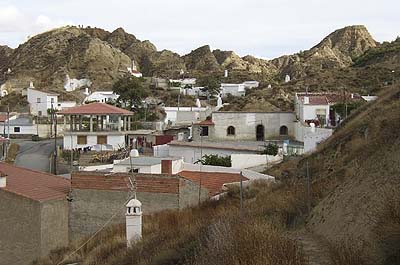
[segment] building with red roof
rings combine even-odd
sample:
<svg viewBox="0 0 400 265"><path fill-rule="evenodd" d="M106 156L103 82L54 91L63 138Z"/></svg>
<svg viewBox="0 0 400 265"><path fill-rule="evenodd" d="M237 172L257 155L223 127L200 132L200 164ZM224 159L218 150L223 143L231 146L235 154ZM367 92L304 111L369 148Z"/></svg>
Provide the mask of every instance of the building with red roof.
<svg viewBox="0 0 400 265"><path fill-rule="evenodd" d="M67 197L70 190L70 181L50 174L23 168L0 162L0 247L1 245L0 258L1 264L29 264L33 260L48 254L50 250L59 247L67 246L69 240L68 227L69 219L68 221L69 211Z"/></svg>
<svg viewBox="0 0 400 265"><path fill-rule="evenodd" d="M104 103L96 102L67 109L58 113L64 116L64 149L89 148L93 148L103 150L111 150L123 147L127 144L127 136L131 130L132 119L133 112Z"/></svg>

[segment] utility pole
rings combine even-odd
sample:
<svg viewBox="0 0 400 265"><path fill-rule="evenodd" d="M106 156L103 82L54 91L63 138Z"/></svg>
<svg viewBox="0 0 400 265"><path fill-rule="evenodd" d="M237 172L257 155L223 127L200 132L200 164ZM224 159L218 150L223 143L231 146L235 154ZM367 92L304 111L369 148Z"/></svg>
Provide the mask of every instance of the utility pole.
<svg viewBox="0 0 400 265"><path fill-rule="evenodd" d="M240 173L240 211L242 215L243 213L243 182L242 178L243 180L243 174L241 170Z"/></svg>
<svg viewBox="0 0 400 265"><path fill-rule="evenodd" d="M10 124L9 120L10 116L10 110L9 105L8 103L7 112L7 121L8 133L7 137L10 141Z"/></svg>
<svg viewBox="0 0 400 265"><path fill-rule="evenodd" d="M53 104L51 104L51 115L54 125L54 164L53 168L54 172L54 175L57 175L57 119L56 115L55 110L53 107Z"/></svg>
<svg viewBox="0 0 400 265"><path fill-rule="evenodd" d="M201 126L200 128L200 138L201 142L200 155L200 169L199 188L198 201L199 206L201 202L201 196L202 180L202 167L203 147L203 130Z"/></svg>
<svg viewBox="0 0 400 265"><path fill-rule="evenodd" d="M392 85L394 85L395 81L395 70L390 71L392 72Z"/></svg>
<svg viewBox="0 0 400 265"><path fill-rule="evenodd" d="M310 186L310 182L309 167L309 163L307 160L306 164L306 168L307 184L307 203L308 213L310 213L311 209L311 201Z"/></svg>

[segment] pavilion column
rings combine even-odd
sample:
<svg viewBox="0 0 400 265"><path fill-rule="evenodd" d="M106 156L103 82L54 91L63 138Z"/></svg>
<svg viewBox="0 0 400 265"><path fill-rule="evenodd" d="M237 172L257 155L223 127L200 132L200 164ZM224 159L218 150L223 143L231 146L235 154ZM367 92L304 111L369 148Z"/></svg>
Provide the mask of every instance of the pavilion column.
<svg viewBox="0 0 400 265"><path fill-rule="evenodd" d="M96 115L96 128L95 126L97 132L99 129L99 115Z"/></svg>
<svg viewBox="0 0 400 265"><path fill-rule="evenodd" d="M128 121L127 116L124 116L123 121L123 125L124 131L127 131L127 123Z"/></svg>
<svg viewBox="0 0 400 265"><path fill-rule="evenodd" d="M93 117L94 116L90 115L90 125L89 123L90 127L90 132L93 132Z"/></svg>
<svg viewBox="0 0 400 265"><path fill-rule="evenodd" d="M72 116L73 120L73 128L76 132L77 130L77 124L76 119L77 121L77 116L75 115Z"/></svg>
<svg viewBox="0 0 400 265"><path fill-rule="evenodd" d="M73 129L73 115L71 115L69 116L70 124L70 130L72 133Z"/></svg>
<svg viewBox="0 0 400 265"><path fill-rule="evenodd" d="M128 131L132 130L131 129L131 116L128 116Z"/></svg>
<svg viewBox="0 0 400 265"><path fill-rule="evenodd" d="M64 131L66 131L66 116L64 114Z"/></svg>
<svg viewBox="0 0 400 265"><path fill-rule="evenodd" d="M120 133L121 129L121 116L118 116L118 130Z"/></svg>
<svg viewBox="0 0 400 265"><path fill-rule="evenodd" d="M82 131L82 122L83 118L82 120L82 115L79 115L79 123L78 128L79 126L79 131Z"/></svg>

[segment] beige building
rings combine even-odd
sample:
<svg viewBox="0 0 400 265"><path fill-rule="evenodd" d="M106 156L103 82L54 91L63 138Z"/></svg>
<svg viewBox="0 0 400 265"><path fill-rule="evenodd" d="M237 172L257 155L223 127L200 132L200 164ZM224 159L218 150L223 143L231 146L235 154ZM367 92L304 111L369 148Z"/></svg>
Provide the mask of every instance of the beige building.
<svg viewBox="0 0 400 265"><path fill-rule="evenodd" d="M50 250L58 247L67 246L69 241L68 232L68 202L66 198L70 188L70 184L69 180L45 173L17 167L12 165L0 162L0 265L5 265L16 264L20 265L29 264L35 259L48 255Z"/></svg>
<svg viewBox="0 0 400 265"><path fill-rule="evenodd" d="M294 112L241 112L230 111L226 112L212 112L212 119L208 119L193 126L193 141L200 141L202 136L203 140L236 141L264 141L268 139L276 139L294 137L294 122L296 119Z"/></svg>

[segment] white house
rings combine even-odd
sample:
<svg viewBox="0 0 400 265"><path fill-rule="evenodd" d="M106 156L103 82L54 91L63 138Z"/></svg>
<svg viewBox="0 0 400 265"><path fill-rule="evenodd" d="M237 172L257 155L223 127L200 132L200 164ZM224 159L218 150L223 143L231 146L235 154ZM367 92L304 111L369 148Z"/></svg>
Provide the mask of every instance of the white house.
<svg viewBox="0 0 400 265"><path fill-rule="evenodd" d="M222 98L229 96L227 95L238 96L245 96L246 90L246 88L244 84L232 84L222 83L220 89L220 91Z"/></svg>
<svg viewBox="0 0 400 265"><path fill-rule="evenodd" d="M308 95L296 94L295 103L296 112L298 119L302 122L310 121L319 120L321 125L325 125L329 124L330 106L327 98L323 95Z"/></svg>
<svg viewBox="0 0 400 265"><path fill-rule="evenodd" d="M171 125L180 124L187 124L196 123L200 121L205 119L208 115L210 115L212 111L211 108L205 107L164 107L164 112L165 110L166 116L164 122L167 124L173 124Z"/></svg>
<svg viewBox="0 0 400 265"><path fill-rule="evenodd" d="M32 115L43 116L48 116L48 109L51 109L52 107L56 109L58 105L58 94L46 92L39 91L32 88L34 84L30 84L32 85L27 89L27 101L29 102L30 106L30 112Z"/></svg>
<svg viewBox="0 0 400 265"><path fill-rule="evenodd" d="M96 91L92 93L85 98L84 102L98 102L100 103L115 102L119 97L120 96L112 91Z"/></svg>
<svg viewBox="0 0 400 265"><path fill-rule="evenodd" d="M162 164L164 160L168 160L172 161L172 174L176 174L182 171L184 161L182 157L170 157L166 158L154 157L139 156L135 157L129 157L119 161L115 160L114 163L112 172L120 172L125 173L130 171L132 167L133 172L137 173L156 174L162 174Z"/></svg>
<svg viewBox="0 0 400 265"><path fill-rule="evenodd" d="M128 71L131 75L136 77L139 78L143 76L141 72L138 71L136 66L134 60L132 60L132 68L128 67L127 69Z"/></svg>
<svg viewBox="0 0 400 265"><path fill-rule="evenodd" d="M131 132L131 119L133 112L113 106L108 104L96 102L64 110L58 113L64 116L64 148L70 150L71 148L100 147L101 150L117 149L126 146L129 132Z"/></svg>
<svg viewBox="0 0 400 265"><path fill-rule="evenodd" d="M216 111L212 113L212 119L204 120L193 125L193 140L197 141L206 139L216 141L264 141L268 139L274 139L287 138L294 135L294 128L295 114L292 112L250 112L228 111Z"/></svg>

